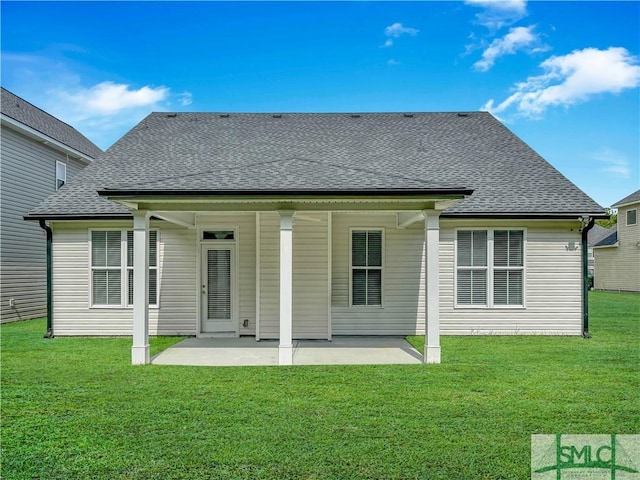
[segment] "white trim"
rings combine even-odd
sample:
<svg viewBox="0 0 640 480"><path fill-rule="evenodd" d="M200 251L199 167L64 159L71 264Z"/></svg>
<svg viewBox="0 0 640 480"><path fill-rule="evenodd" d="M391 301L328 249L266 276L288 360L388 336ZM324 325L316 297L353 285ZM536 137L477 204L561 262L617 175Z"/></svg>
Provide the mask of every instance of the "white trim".
<svg viewBox="0 0 640 480"><path fill-rule="evenodd" d="M327 252L328 256L327 265L327 287L328 291L327 296L327 308L328 316L327 323L327 340L332 341L332 212L327 212L327 233L328 239Z"/></svg>
<svg viewBox="0 0 640 480"><path fill-rule="evenodd" d="M150 214L146 211L133 211L134 272L134 299L132 319L132 364L137 365L150 363L149 328L149 308L148 297L149 275L149 244L148 239Z"/></svg>
<svg viewBox="0 0 640 480"><path fill-rule="evenodd" d="M632 208L625 211L625 226L634 226L638 224L638 217L637 219L638 213L638 209L636 208ZM634 223L630 223L628 222L629 218L629 213L631 212L635 212L635 221Z"/></svg>
<svg viewBox="0 0 640 480"><path fill-rule="evenodd" d="M522 310L527 308L527 297L526 293L527 273L527 227L517 226L511 226L507 227L499 226L493 227L458 227L454 228L454 309L469 310L477 309L484 310L488 309L511 310ZM458 303L457 286L458 262L458 231L487 231L487 267L462 267L471 270L481 270L486 269L487 273L487 300L485 305L475 304L467 305ZM511 230L523 231L523 263L522 267L494 267L494 231L509 231ZM497 270L514 270L521 269L522 273L522 305L496 305L494 302L494 271Z"/></svg>
<svg viewBox="0 0 640 480"><path fill-rule="evenodd" d="M240 328L239 313L239 298L238 259L237 255L238 249L236 244L229 241L202 241L200 247L200 264L204 264L205 257L204 252L211 250L226 250L230 252L230 273L233 277L230 279L231 293L231 320L232 330L222 330L218 332L204 332L202 327L205 320L204 309L204 305L202 300L199 314L200 320L200 328L196 336L200 338L227 337L238 337ZM205 270L201 267L201 276L197 294L202 298L202 283L204 279Z"/></svg>
<svg viewBox="0 0 640 480"><path fill-rule="evenodd" d="M293 317L293 218L295 214L295 210L278 210L277 212L280 218L279 227L280 262L280 285L279 344L279 365L292 365L293 361L293 344L292 339Z"/></svg>
<svg viewBox="0 0 640 480"><path fill-rule="evenodd" d="M440 274L439 270L440 240L439 210L424 210L424 263L423 263L425 282L425 343L423 359L424 363L441 363L440 333Z"/></svg>
<svg viewBox="0 0 640 480"><path fill-rule="evenodd" d="M126 283L126 269L122 267L126 264L126 231L121 228L113 227L105 228L89 228L87 241L88 251L89 292L88 299L88 309L126 309L125 297L126 293L123 287ZM92 264L92 255L93 251L92 240L92 232L98 232L107 231L116 231L120 232L120 267L94 267ZM103 305L99 304L93 304L93 272L94 268L101 270L120 270L121 298L119 304L107 304Z"/></svg>
<svg viewBox="0 0 640 480"><path fill-rule="evenodd" d="M38 131L20 122L9 117L4 114L0 114L0 118L2 122L28 136L36 139L42 143L56 149L72 155L79 161L88 165L94 158L62 143L61 142Z"/></svg>
<svg viewBox="0 0 640 480"><path fill-rule="evenodd" d="M369 227L353 226L349 228L349 307L358 309L369 308L379 309L384 308L385 302L385 278L386 250L386 234L385 227ZM352 233L354 230L359 231L381 231L381 267L362 267L365 269L370 269L375 270L380 269L381 273L381 301L380 305L353 305L353 276L352 274L354 269L352 255Z"/></svg>
<svg viewBox="0 0 640 480"><path fill-rule="evenodd" d="M255 306L255 340L260 342L260 326L261 284L260 276L261 274L261 251L260 253L261 245L261 217L260 212L255 212L255 231L256 229L255 238L256 260L255 270L256 268L256 275L255 282L256 286L255 291L256 291Z"/></svg>
<svg viewBox="0 0 640 480"><path fill-rule="evenodd" d="M64 162L56 159L55 185L55 191L59 190L62 186L66 185L67 181L67 164ZM64 169L64 178L59 177L58 174L58 167L63 165ZM59 180L62 180L63 184L59 187L58 184Z"/></svg>
<svg viewBox="0 0 640 480"><path fill-rule="evenodd" d="M234 247L232 251L233 284L232 285L232 314L235 315L234 329L234 336L238 338L240 329L239 310L239 261L238 257L239 248L236 248L239 244L240 229L238 225L212 223L196 224L196 260L197 310L196 337L200 337L204 338L209 337L226 336L223 334L220 335L203 332L203 310L201 290L202 289L203 273L202 265L203 263L203 247L218 248ZM222 240L212 239L202 240L203 232L209 230L229 230L234 232L234 240Z"/></svg>
<svg viewBox="0 0 640 480"><path fill-rule="evenodd" d="M127 232L132 230L132 228L112 227L106 227L102 228L89 228L87 241L88 249L88 269L89 273L88 302L88 308L93 310L102 309L112 310L114 309L133 310L133 304L128 304L128 271L133 268L127 265ZM121 300L119 304L107 305L93 304L93 269L103 270L107 269L116 270L116 267L94 267L92 264L92 231L119 231L121 235L121 260L119 269L121 270ZM157 271L156 275L157 303L148 305L150 309L155 310L159 309L161 304L160 287L161 282L160 251L160 232L159 228L150 228L149 232L156 231L156 267L149 267Z"/></svg>

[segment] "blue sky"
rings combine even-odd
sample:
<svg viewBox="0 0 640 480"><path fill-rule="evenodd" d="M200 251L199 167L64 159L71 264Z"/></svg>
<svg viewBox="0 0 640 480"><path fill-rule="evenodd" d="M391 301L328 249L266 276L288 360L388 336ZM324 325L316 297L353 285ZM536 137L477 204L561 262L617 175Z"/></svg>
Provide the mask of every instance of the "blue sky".
<svg viewBox="0 0 640 480"><path fill-rule="evenodd" d="M605 207L640 188L640 2L544 2L474 0L451 2L1 2L1 34L2 86L77 128L105 150L151 111L332 112L489 110L561 172Z"/></svg>

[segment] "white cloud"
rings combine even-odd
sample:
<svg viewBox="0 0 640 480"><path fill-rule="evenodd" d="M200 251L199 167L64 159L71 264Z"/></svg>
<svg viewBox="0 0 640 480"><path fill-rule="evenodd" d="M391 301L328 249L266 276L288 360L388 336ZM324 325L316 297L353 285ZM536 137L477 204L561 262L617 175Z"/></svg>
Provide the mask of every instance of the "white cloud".
<svg viewBox="0 0 640 480"><path fill-rule="evenodd" d="M385 43L380 47L385 48L387 48L393 46L393 40L390 38L385 41Z"/></svg>
<svg viewBox="0 0 640 480"><path fill-rule="evenodd" d="M519 50L523 50L530 46L539 42L539 37L534 31L535 26L517 27L510 29L509 33L500 38L496 38L484 51L481 59L474 64L474 68L479 71L486 72L493 66L497 58L505 55L514 54ZM537 52L544 51L544 47L540 47L530 50Z"/></svg>
<svg viewBox="0 0 640 480"><path fill-rule="evenodd" d="M387 61L387 63L389 66L393 66L400 65L401 63L400 61L393 59L391 59Z"/></svg>
<svg viewBox="0 0 640 480"><path fill-rule="evenodd" d="M3 86L65 122L72 125L100 147L106 148L119 138L150 112L168 110L173 102L184 107L192 103L192 96L190 92L173 94L169 87L148 85L136 86L127 83L108 80L91 82L84 73L70 68L63 60L50 58L45 55L2 54Z"/></svg>
<svg viewBox="0 0 640 480"><path fill-rule="evenodd" d="M86 117L100 116L116 114L122 111L139 107L154 107L161 101L165 100L169 93L169 89L165 87L152 87L146 86L136 89L128 85L105 81L88 88L77 88L70 92L60 89L52 90L56 95L71 102L76 105L79 114Z"/></svg>
<svg viewBox="0 0 640 480"><path fill-rule="evenodd" d="M385 35L388 37L392 37L397 38L402 35L406 35L415 36L420 31L416 29L409 27L405 27L400 23L393 23L393 24L385 28Z"/></svg>
<svg viewBox="0 0 640 480"><path fill-rule="evenodd" d="M566 107L585 102L596 95L611 93L616 94L626 89L639 87L640 83L640 68L637 58L631 55L624 47L611 47L605 50L590 48L575 51L563 56L552 56L539 65L544 71L543 75L532 76L514 86L514 93L496 106L492 98L481 108L497 115L513 108L519 116L540 117L549 107L560 106Z"/></svg>
<svg viewBox="0 0 640 480"><path fill-rule="evenodd" d="M479 7L484 10L476 15L476 22L492 30L496 30L514 23L527 15L527 4L526 0L467 0L464 2L468 5Z"/></svg>
<svg viewBox="0 0 640 480"><path fill-rule="evenodd" d="M592 158L603 164L605 164L598 169L601 171L625 178L630 178L631 174L630 161L624 156L626 155L608 148L604 148L592 155Z"/></svg>

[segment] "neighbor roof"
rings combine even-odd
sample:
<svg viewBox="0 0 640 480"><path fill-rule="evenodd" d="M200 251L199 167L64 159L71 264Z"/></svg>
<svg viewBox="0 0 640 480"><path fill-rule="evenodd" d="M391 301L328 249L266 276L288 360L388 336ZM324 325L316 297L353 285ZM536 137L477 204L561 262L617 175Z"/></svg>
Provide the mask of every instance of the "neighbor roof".
<svg viewBox="0 0 640 480"><path fill-rule="evenodd" d="M616 244L618 240L617 235L617 224L615 224L610 228L608 230L608 234L597 243L593 246L596 247L612 246Z"/></svg>
<svg viewBox="0 0 640 480"><path fill-rule="evenodd" d="M0 88L1 92L0 103L0 112L4 115L24 125L85 155L91 159L96 158L103 151L74 128L53 116L12 93L4 88Z"/></svg>
<svg viewBox="0 0 640 480"><path fill-rule="evenodd" d="M610 236L612 232L616 231L615 225L614 227L606 228L598 224L594 224L592 229L588 231L587 238L588 236L588 246L592 247L596 245L604 239Z"/></svg>
<svg viewBox="0 0 640 480"><path fill-rule="evenodd" d="M640 203L640 190L638 190L633 193L629 195L612 205L615 208L635 203Z"/></svg>
<svg viewBox="0 0 640 480"><path fill-rule="evenodd" d="M524 215L573 216L577 214L604 214L604 210L486 111L461 113L394 113L330 114L296 113L284 114L152 113L79 174L64 188L52 195L33 212L31 217L127 215L127 208L97 195L98 189L106 194L182 195L259 194L327 194L353 193L372 194L383 192L401 195L406 193L465 192L474 194L443 213L450 216L513 216Z"/></svg>

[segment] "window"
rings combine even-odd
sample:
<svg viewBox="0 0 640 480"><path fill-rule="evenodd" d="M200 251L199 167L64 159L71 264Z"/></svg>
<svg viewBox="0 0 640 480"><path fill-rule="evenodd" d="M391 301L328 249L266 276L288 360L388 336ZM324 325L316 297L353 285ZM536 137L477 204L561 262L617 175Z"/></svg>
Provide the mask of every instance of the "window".
<svg viewBox="0 0 640 480"><path fill-rule="evenodd" d="M382 277L383 255L383 230L351 230L351 306L382 306Z"/></svg>
<svg viewBox="0 0 640 480"><path fill-rule="evenodd" d="M494 230L457 230L456 245L456 302L458 306L524 306L524 230Z"/></svg>
<svg viewBox="0 0 640 480"><path fill-rule="evenodd" d="M493 296L493 301L494 305L523 305L523 231L519 230L496 230L494 233L494 254L493 258L494 262L493 283L494 287Z"/></svg>
<svg viewBox="0 0 640 480"><path fill-rule="evenodd" d="M122 275L121 274L121 231L112 230L108 231L91 231L92 303L94 305L121 305L122 301L121 294Z"/></svg>
<svg viewBox="0 0 640 480"><path fill-rule="evenodd" d="M626 212L626 224L627 226L636 225L637 223L637 209L631 209Z"/></svg>
<svg viewBox="0 0 640 480"><path fill-rule="evenodd" d="M63 186L66 184L66 164L62 162L58 161L56 163L56 190L58 190Z"/></svg>
<svg viewBox="0 0 640 480"><path fill-rule="evenodd" d="M121 307L133 305L133 231L109 230L93 230L90 235L91 243L91 280L92 294L91 302L92 306L116 306ZM158 232L154 230L149 230L149 305L158 306Z"/></svg>
<svg viewBox="0 0 640 480"><path fill-rule="evenodd" d="M457 252L458 272L457 282L458 290L458 304L463 305L485 305L487 297L487 231L458 231L458 248Z"/></svg>

